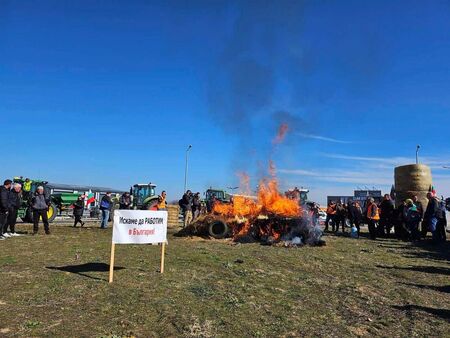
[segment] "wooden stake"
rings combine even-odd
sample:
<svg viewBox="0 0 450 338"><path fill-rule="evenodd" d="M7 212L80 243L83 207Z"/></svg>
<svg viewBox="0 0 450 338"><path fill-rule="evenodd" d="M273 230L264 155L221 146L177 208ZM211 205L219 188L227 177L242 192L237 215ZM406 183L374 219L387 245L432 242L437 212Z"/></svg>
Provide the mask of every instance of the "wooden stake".
<svg viewBox="0 0 450 338"><path fill-rule="evenodd" d="M165 251L165 244L167 243L163 242L162 244L161 253L161 263L160 272L161 274L164 273L164 267Z"/></svg>
<svg viewBox="0 0 450 338"><path fill-rule="evenodd" d="M114 265L115 247L115 243L112 243L111 248L110 268L109 275L109 283L112 283L113 281Z"/></svg>

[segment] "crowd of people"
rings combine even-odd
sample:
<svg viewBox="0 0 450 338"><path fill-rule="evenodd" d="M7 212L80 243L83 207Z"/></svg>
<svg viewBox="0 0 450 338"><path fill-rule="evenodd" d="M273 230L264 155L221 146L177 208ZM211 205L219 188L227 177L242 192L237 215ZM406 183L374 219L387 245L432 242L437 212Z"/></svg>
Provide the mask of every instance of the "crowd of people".
<svg viewBox="0 0 450 338"><path fill-rule="evenodd" d="M426 237L430 231L434 242L438 243L446 240L446 225L447 225L445 201L436 197L435 193L429 192L427 195L428 203L425 210L417 196L405 200L396 208L389 194L384 195L382 201L377 204L373 198L369 197L364 207L357 201L349 201L346 203L331 201L327 207L325 225L325 232L328 232L331 224L332 231L337 232L342 226L342 232L346 232L345 228L347 223L352 227L356 227L358 236L359 236L361 223L365 223L368 225L369 235L372 240L378 237L389 237L393 229L396 238L403 240L418 241Z"/></svg>
<svg viewBox="0 0 450 338"><path fill-rule="evenodd" d="M395 237L402 240L418 241L424 238L431 232L433 241L437 243L446 240L446 227L447 223L445 202L436 197L435 193L429 191L427 195L428 203L425 209L417 196L407 199L396 208L390 195L386 194L379 204L371 197L363 205L358 201L350 200L346 203L331 201L327 207L324 231L329 232L331 226L331 231L336 233L341 229L344 234L348 225L353 228L359 237L362 223L368 224L369 238L389 237L393 229ZM23 186L8 179L0 187L0 240L20 235L15 230L17 217L24 197L31 197L27 199L33 223L33 234L38 233L40 220L43 224L45 233L50 235L48 212L51 201L43 186L38 186L32 196L29 187L25 187L27 180ZM183 227L187 226L197 219L202 213L213 207L202 203L200 194L187 190L179 201L183 217ZM133 208L133 196L128 192L123 193L118 200L114 200L111 193L107 192L102 198L99 204L101 215L100 228L107 229L113 207L118 202L119 209L127 210ZM83 216L85 209L85 195L81 194L72 206L74 221L73 227L84 226ZM151 204L150 210L167 210L167 199L166 192L162 191L156 202ZM316 203L309 207L312 219L318 226L320 209ZM211 205L215 201L209 201Z"/></svg>
<svg viewBox="0 0 450 338"><path fill-rule="evenodd" d="M179 205L181 209L183 216L183 227L187 226L197 219L200 215L202 211L202 205L201 196L199 192L194 194L191 190L187 190L186 192L179 201Z"/></svg>
<svg viewBox="0 0 450 338"><path fill-rule="evenodd" d="M19 236L15 229L18 212L22 204L22 185L19 183L13 183L11 180L7 179L0 188L0 240L4 240L11 237ZM42 220L46 235L50 234L49 224L47 212L50 205L50 198L46 195L42 186L38 186L35 193L29 201L29 204L32 215L33 225L33 234L38 234L39 221Z"/></svg>
<svg viewBox="0 0 450 338"><path fill-rule="evenodd" d="M33 235L37 234L39 229L39 221L43 222L45 234L50 235L50 229L48 217L48 213L51 202L51 198L45 191L44 186L38 186L33 194L31 191L31 182L28 178L24 181L24 185L14 182L9 179L5 180L2 186L0 186L0 240L4 240L11 237L21 236L15 230L19 210L25 201L30 212L33 224ZM106 229L111 219L111 212L116 204L112 196L111 192L107 192L102 198L99 204L99 209L101 212L101 217L100 228ZM83 216L86 209L86 194L80 194L77 199L72 205L74 222L72 227L77 227L78 223L82 228L84 225ZM151 205L150 210L167 210L166 192L164 190ZM130 192L126 192L120 196L118 201L119 209L132 209L133 205L133 200Z"/></svg>

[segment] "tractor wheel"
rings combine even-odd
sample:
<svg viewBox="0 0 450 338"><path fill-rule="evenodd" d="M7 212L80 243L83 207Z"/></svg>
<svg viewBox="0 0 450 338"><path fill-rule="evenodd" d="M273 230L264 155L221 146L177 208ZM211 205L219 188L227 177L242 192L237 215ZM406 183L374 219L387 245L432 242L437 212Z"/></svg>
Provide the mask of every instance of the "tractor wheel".
<svg viewBox="0 0 450 338"><path fill-rule="evenodd" d="M155 207L156 207L158 203L158 199L154 199L150 201L144 206L144 208L142 209L147 210L156 210Z"/></svg>
<svg viewBox="0 0 450 338"><path fill-rule="evenodd" d="M49 207L49 209L47 213L48 220L49 222L53 222L57 215L58 211L58 210L55 204L52 202Z"/></svg>
<svg viewBox="0 0 450 338"><path fill-rule="evenodd" d="M229 232L229 228L226 222L220 220L216 220L210 224L208 228L208 232L210 236L217 239L221 239L225 238L228 234Z"/></svg>

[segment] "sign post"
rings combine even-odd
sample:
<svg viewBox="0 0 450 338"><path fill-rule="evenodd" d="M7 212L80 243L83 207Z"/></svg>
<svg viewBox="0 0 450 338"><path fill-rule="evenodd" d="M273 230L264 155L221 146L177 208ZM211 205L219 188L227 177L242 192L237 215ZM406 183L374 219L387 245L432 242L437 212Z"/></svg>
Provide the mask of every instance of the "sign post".
<svg viewBox="0 0 450 338"><path fill-rule="evenodd" d="M165 245L167 240L167 223L168 215L167 211L128 210L114 210L114 220L111 253L109 277L109 283L113 282L114 265L115 255L115 244L162 244L161 253L161 267L160 272L163 273L164 271Z"/></svg>

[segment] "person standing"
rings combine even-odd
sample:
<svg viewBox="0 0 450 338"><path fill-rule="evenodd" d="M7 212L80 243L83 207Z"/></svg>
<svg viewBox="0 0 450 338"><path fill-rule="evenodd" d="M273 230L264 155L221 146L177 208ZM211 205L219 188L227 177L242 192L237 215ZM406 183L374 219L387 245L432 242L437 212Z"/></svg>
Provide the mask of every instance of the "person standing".
<svg viewBox="0 0 450 338"><path fill-rule="evenodd" d="M438 219L437 217L439 206L438 202L436 198L433 193L429 192L427 195L428 203L424 216L424 222L426 225L426 229L422 229L422 236L426 237L428 231L432 231L433 242L438 242L438 236L437 227Z"/></svg>
<svg viewBox="0 0 450 338"><path fill-rule="evenodd" d="M382 237L389 237L390 232L392 227L393 219L394 206L390 196L389 194L385 194L383 199L381 203L380 204L380 212L379 231L379 235Z"/></svg>
<svg viewBox="0 0 450 338"><path fill-rule="evenodd" d="M130 192L126 192L120 197L119 202L119 208L124 210L128 210L131 209L132 204Z"/></svg>
<svg viewBox="0 0 450 338"><path fill-rule="evenodd" d="M39 186L36 191L36 192L31 201L32 208L33 212L33 235L38 234L39 221L41 217L44 225L45 234L49 235L50 233L48 218L48 211L50 203L50 198L45 194L43 186Z"/></svg>
<svg viewBox="0 0 450 338"><path fill-rule="evenodd" d="M22 202L22 186L18 183L14 183L9 195L9 209L8 213L7 224L4 232L6 233L9 227L10 232L9 235L12 236L18 236L15 231L15 227L18 215L18 210L20 209Z"/></svg>
<svg viewBox="0 0 450 338"><path fill-rule="evenodd" d="M82 220L82 217L84 212L84 208L85 202L84 204L85 195L80 195L77 200L73 205L74 224L73 227L76 227L79 222L81 225L82 228L85 224Z"/></svg>
<svg viewBox="0 0 450 338"><path fill-rule="evenodd" d="M444 199L442 198L443 199L438 201L438 210L436 215L438 220L436 227L438 241L441 242L445 242L446 240L446 228L447 224L446 211L446 207Z"/></svg>
<svg viewBox="0 0 450 338"><path fill-rule="evenodd" d="M325 227L324 231L329 231L329 224L331 221L332 225L332 228L333 232L334 232L336 220L335 221L336 210L336 206L335 202L331 201L328 205L326 213Z"/></svg>
<svg viewBox="0 0 450 338"><path fill-rule="evenodd" d="M342 224L342 233L344 234L346 233L345 229L346 221L346 209L345 204L339 203L338 203L336 207L336 211L335 218L336 227L335 232L338 232L340 224Z"/></svg>
<svg viewBox="0 0 450 338"><path fill-rule="evenodd" d="M357 228L358 238L360 235L360 226L363 218L363 214L362 209L358 201L354 201L349 203L348 211L349 213L352 224L353 225Z"/></svg>
<svg viewBox="0 0 450 338"><path fill-rule="evenodd" d="M191 223L193 219L192 208L192 193L189 189L183 196L181 200L180 201L180 205L182 209L184 217L183 227L187 226Z"/></svg>
<svg viewBox="0 0 450 338"><path fill-rule="evenodd" d="M426 229L426 226L424 226L423 217L424 219L424 210L423 205L418 198L418 196L416 195L412 198L414 205L415 205L420 216L420 220L419 225L421 237L425 237L423 236L422 235L422 231ZM425 233L426 235L426 232Z"/></svg>
<svg viewBox="0 0 450 338"><path fill-rule="evenodd" d="M193 220L197 219L200 214L201 210L201 204L200 193L198 192L193 196L192 200L192 204Z"/></svg>
<svg viewBox="0 0 450 338"><path fill-rule="evenodd" d="M166 191L162 191L160 196L158 198L157 210L160 211L167 211Z"/></svg>
<svg viewBox="0 0 450 338"><path fill-rule="evenodd" d="M408 236L408 232L406 229L406 221L405 217L407 209L405 200L394 210L394 217L393 215L394 223L394 230L396 238L403 241L407 240Z"/></svg>
<svg viewBox="0 0 450 338"><path fill-rule="evenodd" d="M414 204L412 199L408 199L404 202L406 203L405 211L404 209L406 223L410 238L410 240L415 241L419 240L420 238L420 234L418 230L419 225L421 216L415 204Z"/></svg>
<svg viewBox="0 0 450 338"><path fill-rule="evenodd" d="M3 186L0 187L0 240L3 240L9 236L7 233L5 236L5 228L7 224L10 199L9 197L12 181L8 179L6 181L5 179Z"/></svg>
<svg viewBox="0 0 450 338"><path fill-rule="evenodd" d="M373 198L371 196L368 200L367 213L368 226L369 230L369 234L371 239L375 240L377 235L377 224L380 219L379 212L379 210Z"/></svg>
<svg viewBox="0 0 450 338"><path fill-rule="evenodd" d="M27 177L23 183L23 196L25 200L28 200L30 196L33 181L28 178Z"/></svg>
<svg viewBox="0 0 450 338"><path fill-rule="evenodd" d="M107 228L110 216L110 213L113 205L111 197L111 192L106 192L106 193L102 198L100 204L100 209L102 213L101 224L100 228L105 229Z"/></svg>

